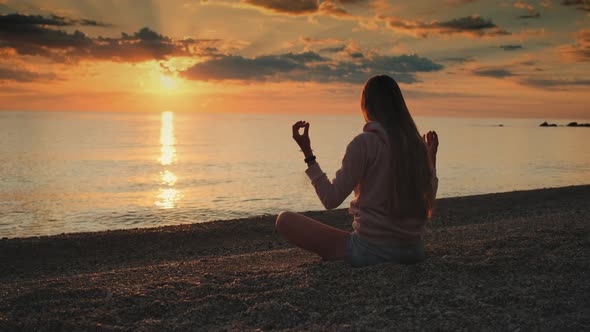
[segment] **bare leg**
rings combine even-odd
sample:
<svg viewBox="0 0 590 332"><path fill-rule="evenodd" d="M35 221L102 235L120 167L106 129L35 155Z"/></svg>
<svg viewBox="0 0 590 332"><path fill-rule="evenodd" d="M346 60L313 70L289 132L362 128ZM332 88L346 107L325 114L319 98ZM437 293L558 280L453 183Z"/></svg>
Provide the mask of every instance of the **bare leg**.
<svg viewBox="0 0 590 332"><path fill-rule="evenodd" d="M283 212L278 215L276 222L276 230L289 242L303 249L316 253L326 260L344 260L346 252L346 239L349 234L348 232L332 227L298 213L290 212Z"/></svg>

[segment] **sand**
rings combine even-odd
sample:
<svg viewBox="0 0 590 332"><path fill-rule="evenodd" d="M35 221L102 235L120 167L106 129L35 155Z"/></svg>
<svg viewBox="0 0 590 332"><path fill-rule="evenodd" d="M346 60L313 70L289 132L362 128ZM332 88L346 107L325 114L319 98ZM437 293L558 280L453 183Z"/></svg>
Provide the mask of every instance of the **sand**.
<svg viewBox="0 0 590 332"><path fill-rule="evenodd" d="M427 261L411 266L389 264L353 269L340 262L323 262L317 257L289 245L273 233L274 216L167 227L0 240L0 330L48 331L71 330L109 331L268 330L522 330L589 330L590 323L590 185L440 199L427 241ZM305 214L341 228L350 229L351 220L344 209Z"/></svg>

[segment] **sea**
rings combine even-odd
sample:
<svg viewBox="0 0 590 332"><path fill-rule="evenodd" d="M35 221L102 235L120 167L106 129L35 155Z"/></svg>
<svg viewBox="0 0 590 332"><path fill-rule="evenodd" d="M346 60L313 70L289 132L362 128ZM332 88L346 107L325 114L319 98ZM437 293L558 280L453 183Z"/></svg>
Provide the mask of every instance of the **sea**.
<svg viewBox="0 0 590 332"><path fill-rule="evenodd" d="M297 211L322 210L322 206L307 176L302 154L292 138L291 125L298 120L309 120L312 146L322 169L332 178L339 168L347 144L362 131L364 121L361 115L253 114L180 113L166 110L160 113L34 112L0 111L0 238L25 237L206 222L277 213L284 210ZM438 156L439 198L584 184L590 184L590 127L538 127L544 120L562 125L584 119L516 119L415 117L420 132L437 131L440 143ZM352 195L340 206L347 207Z"/></svg>

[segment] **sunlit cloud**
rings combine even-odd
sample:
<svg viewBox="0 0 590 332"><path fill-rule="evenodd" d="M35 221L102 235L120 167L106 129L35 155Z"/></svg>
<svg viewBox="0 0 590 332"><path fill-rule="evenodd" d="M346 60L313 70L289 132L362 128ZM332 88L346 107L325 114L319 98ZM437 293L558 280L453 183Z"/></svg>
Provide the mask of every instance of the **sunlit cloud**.
<svg viewBox="0 0 590 332"><path fill-rule="evenodd" d="M590 61L590 29L585 30L581 30L575 33L576 38L576 42L573 44L560 47L559 50L561 54L563 59L567 61L576 62L585 62Z"/></svg>

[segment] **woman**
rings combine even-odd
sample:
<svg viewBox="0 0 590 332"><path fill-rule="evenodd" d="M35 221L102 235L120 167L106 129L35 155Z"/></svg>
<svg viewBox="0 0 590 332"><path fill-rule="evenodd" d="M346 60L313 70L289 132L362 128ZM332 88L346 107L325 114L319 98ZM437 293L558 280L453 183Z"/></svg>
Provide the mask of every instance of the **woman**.
<svg viewBox="0 0 590 332"><path fill-rule="evenodd" d="M404 101L401 91L394 79L383 74L367 80L363 90L361 100L361 109L366 122L362 132L348 144L341 168L331 183L313 156L309 136L309 123L301 120L293 125L293 137L303 152L308 166L306 171L325 209L335 209L354 189L355 197L351 202L349 211L353 216L352 233L329 226L298 213L282 212L276 219L276 229L286 240L304 249L319 254L324 260L343 260L355 267L376 264L389 261L407 264L419 262L425 258L423 236L426 224L431 215L438 185L436 174L436 157L438 146L438 135L432 131L421 137Z"/></svg>

